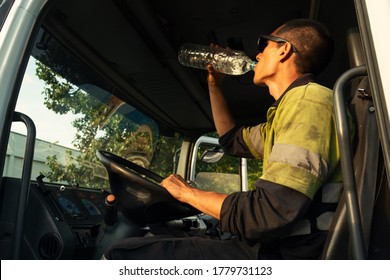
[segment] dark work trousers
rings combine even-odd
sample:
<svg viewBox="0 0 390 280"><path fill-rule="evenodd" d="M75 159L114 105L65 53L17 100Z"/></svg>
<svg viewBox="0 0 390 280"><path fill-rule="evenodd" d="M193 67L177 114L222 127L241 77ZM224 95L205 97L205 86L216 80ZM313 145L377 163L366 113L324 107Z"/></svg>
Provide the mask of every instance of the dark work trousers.
<svg viewBox="0 0 390 280"><path fill-rule="evenodd" d="M173 260L177 259L190 260L226 260L230 259L237 260L260 259L274 260L283 259L320 259L327 233L321 230L309 235L294 236L278 240L272 243L255 243L251 245L236 238L225 240L221 240L205 236L185 237L176 237L163 235L159 235L148 237L133 237L122 240L110 248L105 254L105 259L127 259L150 260L162 259Z"/></svg>
<svg viewBox="0 0 390 280"><path fill-rule="evenodd" d="M212 260L235 259L258 259L258 244L250 245L237 239L222 240L218 240L206 237L182 237L160 236L151 236L149 237L134 237L125 239L112 246L105 254L105 258L114 260L123 259L154 260Z"/></svg>

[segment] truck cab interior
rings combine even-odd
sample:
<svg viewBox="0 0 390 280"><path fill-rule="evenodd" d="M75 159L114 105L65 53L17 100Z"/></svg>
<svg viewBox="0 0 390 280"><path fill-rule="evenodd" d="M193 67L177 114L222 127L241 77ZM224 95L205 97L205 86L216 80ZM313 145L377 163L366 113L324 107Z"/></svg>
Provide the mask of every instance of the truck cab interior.
<svg viewBox="0 0 390 280"><path fill-rule="evenodd" d="M0 175L0 259L100 259L110 244L126 237L170 232L179 235L211 235L221 238L229 238L229 234L220 232L218 222L188 205L178 202L159 186L162 179L174 172L206 189L211 185L202 186L200 177L222 172L234 185L225 189L212 189L224 192L245 191L258 176L259 163L230 158L225 155L219 163L224 169L217 168L201 156L205 152L219 153L207 87L207 71L185 67L178 62L177 53L182 43L215 44L243 51L254 60L257 54L256 44L259 34L269 34L287 20L304 17L315 19L327 25L334 37L335 53L327 68L316 78L319 83L335 90L335 96L342 98L336 107L340 130L340 143L350 136L342 133L347 129L343 120L347 106L355 117L357 136L355 145L340 144L344 177L344 199L339 204L324 250L323 259L390 259L390 199L387 126L389 120L378 117L378 78L372 76L374 67L367 54L370 31L364 23L364 1L314 0L230 1L130 0L67 0L5 1L0 7L0 57L3 62L0 71ZM257 87L252 83L253 71L240 76L226 76L222 87L237 124L252 125L265 121L267 109L274 101L265 87ZM205 135L211 139L202 149L196 144L198 139ZM228 185L215 176L216 185ZM111 201L107 198L111 193L116 197Z"/></svg>

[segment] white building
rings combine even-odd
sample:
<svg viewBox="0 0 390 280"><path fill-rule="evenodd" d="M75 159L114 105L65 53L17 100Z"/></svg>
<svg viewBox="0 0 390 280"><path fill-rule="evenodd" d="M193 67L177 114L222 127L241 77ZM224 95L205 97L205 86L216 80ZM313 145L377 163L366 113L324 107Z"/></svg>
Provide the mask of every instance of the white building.
<svg viewBox="0 0 390 280"><path fill-rule="evenodd" d="M73 156L76 156L80 153L76 150L72 149L63 146L38 139L36 139L35 146L34 159L31 177L32 181L43 172L46 171L50 171L50 168L46 164L48 154L50 156L56 155L58 161L64 164L66 163L66 151L71 151ZM26 139L26 135L21 134L16 132L11 132L8 144L6 155L5 165L3 173L3 176L10 177L20 178L22 173L23 161L25 151Z"/></svg>

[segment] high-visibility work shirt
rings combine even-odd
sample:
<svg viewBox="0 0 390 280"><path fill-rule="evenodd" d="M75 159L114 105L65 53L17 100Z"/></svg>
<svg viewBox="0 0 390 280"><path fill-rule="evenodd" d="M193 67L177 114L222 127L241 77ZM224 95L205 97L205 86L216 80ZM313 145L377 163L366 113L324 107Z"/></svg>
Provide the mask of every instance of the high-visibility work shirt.
<svg viewBox="0 0 390 280"><path fill-rule="evenodd" d="M294 81L281 97L270 107L267 113L267 122L255 126L234 128L220 138L220 143L228 154L245 157L251 157L263 160L263 173L261 177L256 183L256 189L248 192L240 192L231 194L225 199L221 211L221 225L222 229L236 234L244 239L255 241L272 241L284 236L288 236L304 220L309 216L312 221L314 217L307 213L312 207L312 201L319 188L324 189L324 185L333 186L320 196L332 203L333 212L340 195L341 189L341 184L332 184L341 181L341 170L339 164L339 153L335 120L333 109L333 92L329 89L313 82L311 74L306 74ZM317 221L322 230L326 230L330 223L329 218L325 226L321 226L322 221ZM308 231L313 225L307 225ZM306 230L302 234L311 234ZM323 213L317 211L316 216Z"/></svg>
<svg viewBox="0 0 390 280"><path fill-rule="evenodd" d="M338 146L333 109L333 95L330 89L311 82L305 85L295 87L285 94L277 106L271 106L267 113L267 122L254 127L249 127L242 129L243 138L251 153L256 158L263 158L263 172L262 179L287 186L300 192L312 199L315 193L330 176L338 165L340 156Z"/></svg>

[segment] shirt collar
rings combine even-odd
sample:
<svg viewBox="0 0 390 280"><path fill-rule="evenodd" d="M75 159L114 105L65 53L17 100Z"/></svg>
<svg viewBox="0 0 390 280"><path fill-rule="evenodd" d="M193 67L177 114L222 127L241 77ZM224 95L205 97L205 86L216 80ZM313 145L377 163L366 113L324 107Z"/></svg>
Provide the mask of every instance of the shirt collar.
<svg viewBox="0 0 390 280"><path fill-rule="evenodd" d="M309 82L313 82L314 80L314 75L310 73L306 73L308 74L304 74L293 81L290 85L277 100L276 100L272 106L278 106L279 102L281 101L285 94L293 88L304 85L308 84Z"/></svg>

